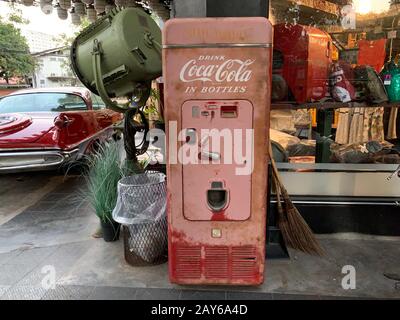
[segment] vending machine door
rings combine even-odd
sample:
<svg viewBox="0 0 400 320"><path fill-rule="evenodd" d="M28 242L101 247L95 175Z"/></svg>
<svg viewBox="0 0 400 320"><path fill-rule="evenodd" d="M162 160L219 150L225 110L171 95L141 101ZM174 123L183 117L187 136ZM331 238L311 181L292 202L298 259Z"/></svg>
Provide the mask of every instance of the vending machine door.
<svg viewBox="0 0 400 320"><path fill-rule="evenodd" d="M244 100L224 100L220 101L192 100L184 103L182 107L182 125L186 138L186 153L192 153L187 158L187 163L182 163L182 181L184 193L183 198L184 215L186 219L196 221L243 221L249 219L251 210L251 173L253 166L253 107L250 101Z"/></svg>

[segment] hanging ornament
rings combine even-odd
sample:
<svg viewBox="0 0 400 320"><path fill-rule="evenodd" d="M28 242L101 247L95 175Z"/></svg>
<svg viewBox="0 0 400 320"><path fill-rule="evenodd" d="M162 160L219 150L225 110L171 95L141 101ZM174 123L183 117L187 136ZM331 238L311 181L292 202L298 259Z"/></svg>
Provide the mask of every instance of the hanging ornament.
<svg viewBox="0 0 400 320"><path fill-rule="evenodd" d="M113 4L106 4L105 8L105 12L108 14L111 10L115 8L115 5Z"/></svg>
<svg viewBox="0 0 400 320"><path fill-rule="evenodd" d="M58 2L61 8L67 10L71 8L71 1L69 0L58 0Z"/></svg>
<svg viewBox="0 0 400 320"><path fill-rule="evenodd" d="M68 11L62 8L58 5L56 5L57 14L60 19L62 20L66 20L68 17Z"/></svg>
<svg viewBox="0 0 400 320"><path fill-rule="evenodd" d="M47 15L52 13L53 11L52 1L50 0L40 0L40 7L43 13L47 14Z"/></svg>
<svg viewBox="0 0 400 320"><path fill-rule="evenodd" d="M82 2L78 1L74 3L74 7L75 13L81 16L85 15L86 13L85 6Z"/></svg>
<svg viewBox="0 0 400 320"><path fill-rule="evenodd" d="M26 6L32 6L33 4L33 0L21 0L21 3Z"/></svg>
<svg viewBox="0 0 400 320"><path fill-rule="evenodd" d="M94 5L89 5L86 10L88 20L93 23L94 22L95 22L97 18L97 14L93 6Z"/></svg>
<svg viewBox="0 0 400 320"><path fill-rule="evenodd" d="M71 18L71 20L72 24L76 25L80 25L81 23L81 19L80 15L76 12L75 8L72 8L70 12Z"/></svg>
<svg viewBox="0 0 400 320"><path fill-rule="evenodd" d="M41 0L39 1L40 7L50 4L52 4L52 0Z"/></svg>
<svg viewBox="0 0 400 320"><path fill-rule="evenodd" d="M46 14L47 15L51 14L53 11L53 6L50 4L46 4L42 6L41 7L42 12Z"/></svg>
<svg viewBox="0 0 400 320"><path fill-rule="evenodd" d="M103 13L105 11L106 1L104 0L94 0L94 9L95 9L97 13Z"/></svg>

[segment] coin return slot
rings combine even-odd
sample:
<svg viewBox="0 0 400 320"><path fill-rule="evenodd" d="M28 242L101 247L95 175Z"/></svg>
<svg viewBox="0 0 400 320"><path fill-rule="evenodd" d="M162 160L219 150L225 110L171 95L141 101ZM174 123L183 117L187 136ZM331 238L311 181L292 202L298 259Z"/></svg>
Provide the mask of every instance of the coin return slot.
<svg viewBox="0 0 400 320"><path fill-rule="evenodd" d="M222 106L221 109L221 118L236 118L238 117L237 110L237 106Z"/></svg>

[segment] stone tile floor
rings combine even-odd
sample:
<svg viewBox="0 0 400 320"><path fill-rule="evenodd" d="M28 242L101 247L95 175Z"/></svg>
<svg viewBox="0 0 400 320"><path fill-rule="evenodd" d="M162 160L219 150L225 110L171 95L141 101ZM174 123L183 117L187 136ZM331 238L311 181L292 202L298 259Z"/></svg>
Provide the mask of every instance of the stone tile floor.
<svg viewBox="0 0 400 320"><path fill-rule="evenodd" d="M192 299L215 300L328 299L358 299L379 298L400 299L400 285L384 277L383 273L400 273L400 238L365 237L340 235L336 236L321 236L320 240L328 254L323 258L312 257L291 251L292 260L270 260L266 262L266 278L264 284L256 288L244 287L177 286L169 283L167 264L148 267L132 267L124 262L122 241L110 243L90 237L99 224L85 193L85 180L77 176L62 177L54 173L32 173L26 174L0 176L0 299ZM357 290L343 290L341 283L343 275L341 271L344 265L353 265L357 271ZM48 268L54 269L55 288L46 290Z"/></svg>

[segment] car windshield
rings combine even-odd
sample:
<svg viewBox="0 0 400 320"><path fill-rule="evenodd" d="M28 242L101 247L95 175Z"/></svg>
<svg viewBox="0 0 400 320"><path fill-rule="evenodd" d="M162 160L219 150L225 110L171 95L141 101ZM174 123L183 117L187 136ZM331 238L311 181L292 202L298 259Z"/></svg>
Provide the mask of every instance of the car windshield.
<svg viewBox="0 0 400 320"><path fill-rule="evenodd" d="M79 96L74 94L60 93L29 93L27 94L22 94L3 97L0 101L0 113L10 113L33 112L58 112L80 110L88 110L84 100Z"/></svg>

